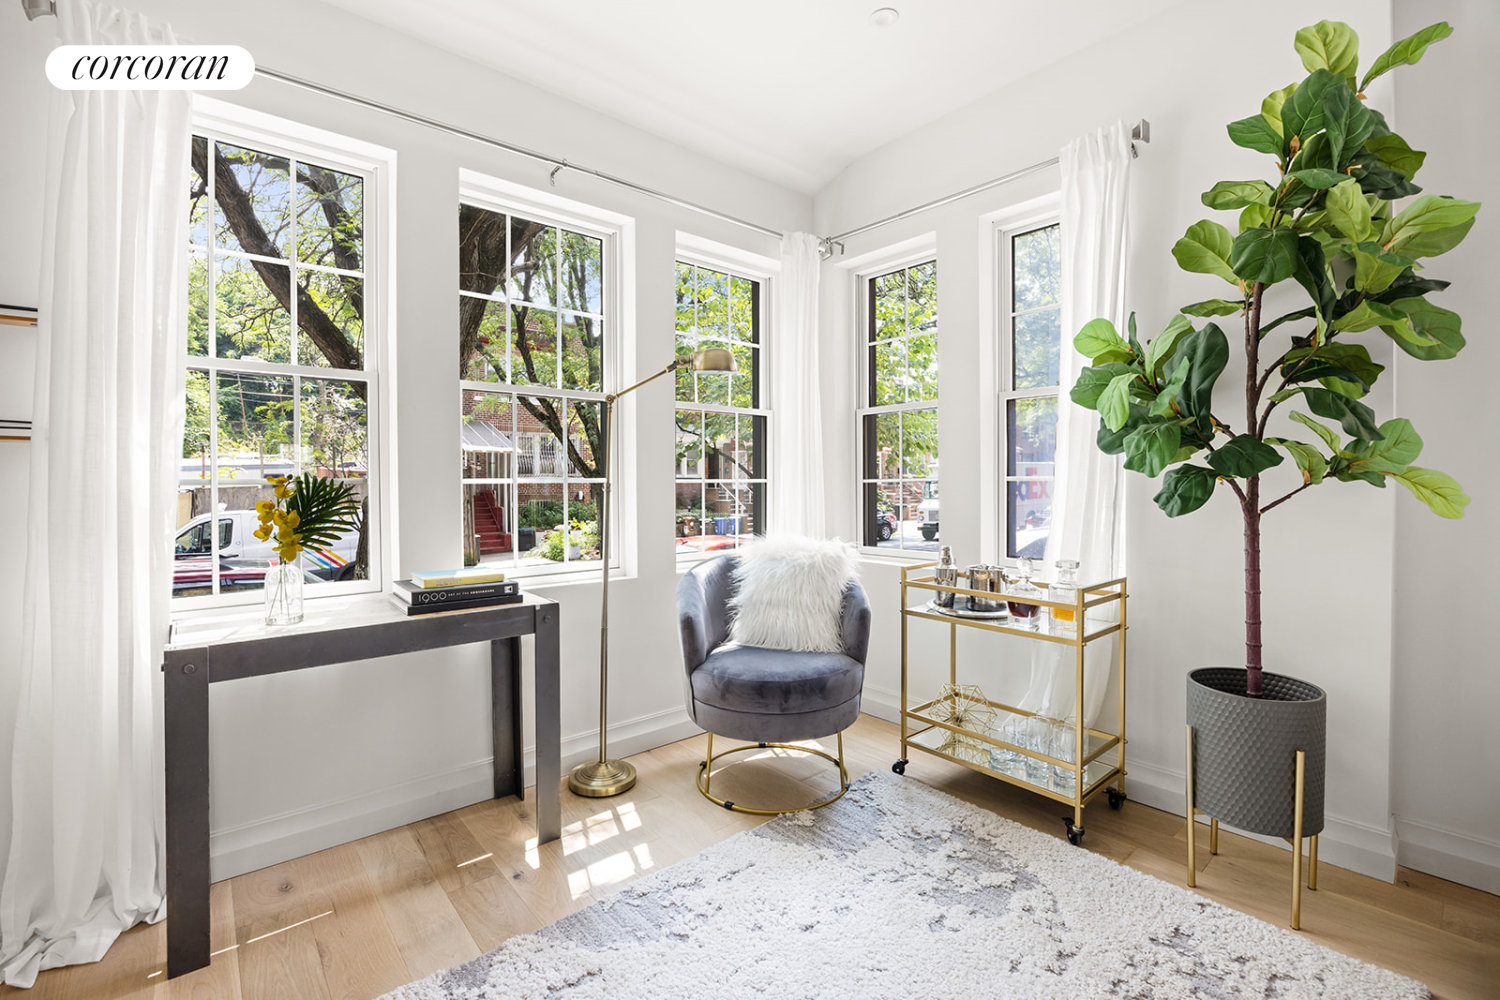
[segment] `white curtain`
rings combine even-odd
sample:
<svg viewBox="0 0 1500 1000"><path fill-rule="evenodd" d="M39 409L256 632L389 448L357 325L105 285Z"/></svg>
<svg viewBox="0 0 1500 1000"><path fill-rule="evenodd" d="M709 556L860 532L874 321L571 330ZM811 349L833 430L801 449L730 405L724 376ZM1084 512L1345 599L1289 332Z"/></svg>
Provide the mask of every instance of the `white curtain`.
<svg viewBox="0 0 1500 1000"><path fill-rule="evenodd" d="M160 665L168 618L184 376L179 357L186 296L186 219L191 96L185 91L56 91L48 156L30 499L20 659L20 696L14 742L12 839L0 895L0 975L8 985L30 987L41 969L97 960L125 928L163 916L164 894ZM57 0L57 31L62 44L158 44L175 42L169 29L153 27L139 14L76 0Z"/></svg>
<svg viewBox="0 0 1500 1000"><path fill-rule="evenodd" d="M1085 323L1097 317L1109 318L1124 335L1127 312L1125 302L1128 178L1132 159L1129 125L1120 122L1072 141L1061 150L1062 340L1055 482L1050 529L1043 561L1050 579L1060 558L1079 561L1079 583L1103 582L1123 574L1123 481L1121 457L1106 455L1096 445L1098 415L1071 402L1067 394L1086 360L1072 348L1072 338ZM1049 643L1037 643L1033 655L1033 682L1022 707L1056 719L1076 716L1076 666L1072 650ZM1086 724L1093 726L1101 709L1116 654L1116 639L1089 645L1085 653L1084 706Z"/></svg>
<svg viewBox="0 0 1500 1000"><path fill-rule="evenodd" d="M771 458L775 465L770 484L770 528L820 539L825 532L825 507L819 374L818 291L821 260L815 235L793 232L782 237L780 277L776 295L776 320L769 349L770 384L774 386L774 413L771 420Z"/></svg>

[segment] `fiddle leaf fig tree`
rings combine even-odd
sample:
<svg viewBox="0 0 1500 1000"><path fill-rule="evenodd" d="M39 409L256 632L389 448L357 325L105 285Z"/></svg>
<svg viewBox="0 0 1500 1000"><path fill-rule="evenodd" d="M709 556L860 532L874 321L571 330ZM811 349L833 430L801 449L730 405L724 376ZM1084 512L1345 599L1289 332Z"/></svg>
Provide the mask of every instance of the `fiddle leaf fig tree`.
<svg viewBox="0 0 1500 1000"><path fill-rule="evenodd" d="M1406 418L1381 421L1363 400L1383 370L1360 340L1383 333L1413 359L1452 359L1464 346L1459 316L1428 300L1449 284L1425 276L1423 261L1456 248L1473 226L1479 203L1425 193L1413 182L1426 157L1393 132L1380 112L1366 105L1364 88L1391 69L1420 61L1428 46L1451 35L1449 24L1437 23L1390 47L1359 77L1358 36L1346 23L1325 21L1297 32L1295 45L1309 76L1267 95L1258 113L1226 126L1233 144L1274 159L1275 177L1220 181L1201 196L1208 209L1239 212L1234 229L1208 219L1193 224L1171 250L1182 269L1220 279L1218 296L1186 305L1143 347L1137 341L1134 315L1125 338L1105 319L1092 320L1075 336L1074 347L1090 359L1071 391L1072 400L1101 414L1097 443L1106 453L1125 455L1125 469L1163 479L1154 501L1171 518L1194 512L1225 484L1241 505L1244 533L1247 696L1261 696L1261 519L1302 491L1335 481L1384 488L1388 479L1399 483L1440 516L1459 519L1470 500L1451 476L1415 465L1423 441ZM1245 372L1243 422L1213 412L1214 389L1230 358L1230 341L1216 318L1236 317L1242 326ZM1300 473L1301 485L1268 502L1261 499L1262 474L1290 459ZM1263 316L1269 290L1283 284L1303 302L1280 316ZM1305 440L1268 435L1270 417L1278 408L1308 432Z"/></svg>

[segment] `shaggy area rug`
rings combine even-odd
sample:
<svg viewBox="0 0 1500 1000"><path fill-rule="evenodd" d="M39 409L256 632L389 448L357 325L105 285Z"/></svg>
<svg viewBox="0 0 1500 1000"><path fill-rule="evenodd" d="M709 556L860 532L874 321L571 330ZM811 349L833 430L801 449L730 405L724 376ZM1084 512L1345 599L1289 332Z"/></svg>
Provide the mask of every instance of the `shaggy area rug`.
<svg viewBox="0 0 1500 1000"><path fill-rule="evenodd" d="M514 938L486 956L389 993L387 1000L498 1000L502 998L949 998L954 997L1083 998L1428 998L1426 986L1342 955L1298 936L936 791L913 779L875 771L859 779L843 799L823 809L782 816L630 885L615 895L529 935Z"/></svg>

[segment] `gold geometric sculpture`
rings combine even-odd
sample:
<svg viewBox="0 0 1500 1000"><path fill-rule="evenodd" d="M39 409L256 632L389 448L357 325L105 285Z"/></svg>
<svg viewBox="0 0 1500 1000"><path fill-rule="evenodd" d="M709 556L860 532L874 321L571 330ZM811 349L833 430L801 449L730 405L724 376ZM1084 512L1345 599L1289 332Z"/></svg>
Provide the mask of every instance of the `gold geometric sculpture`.
<svg viewBox="0 0 1500 1000"><path fill-rule="evenodd" d="M979 686L947 684L940 689L937 701L932 708L932 714L935 719L952 726L972 732L990 732L999 713L989 704ZM945 731L943 742L938 747L939 751L971 761L989 761L989 746L960 733Z"/></svg>

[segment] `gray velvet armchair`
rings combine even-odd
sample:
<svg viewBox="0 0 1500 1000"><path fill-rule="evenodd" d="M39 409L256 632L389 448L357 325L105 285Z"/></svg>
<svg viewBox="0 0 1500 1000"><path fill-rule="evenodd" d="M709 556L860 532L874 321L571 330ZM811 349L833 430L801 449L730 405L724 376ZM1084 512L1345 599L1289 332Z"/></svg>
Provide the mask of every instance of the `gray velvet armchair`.
<svg viewBox="0 0 1500 1000"><path fill-rule="evenodd" d="M842 732L858 718L870 632L871 610L862 587L853 581L845 591L841 615L842 652L810 652L746 646L729 641L729 602L734 593L733 573L738 557L726 555L698 564L683 577L676 591L685 670L687 708L694 721L709 733L708 758L699 766L698 789L714 802L737 811L764 814L786 811L754 809L716 798L709 790L714 759L745 750L779 746L816 754L838 765L841 780L838 793L804 808L816 808L840 798L850 784L842 753ZM838 733L838 756L805 746L789 746L792 742L820 739ZM713 753L714 735L749 741L746 745Z"/></svg>

